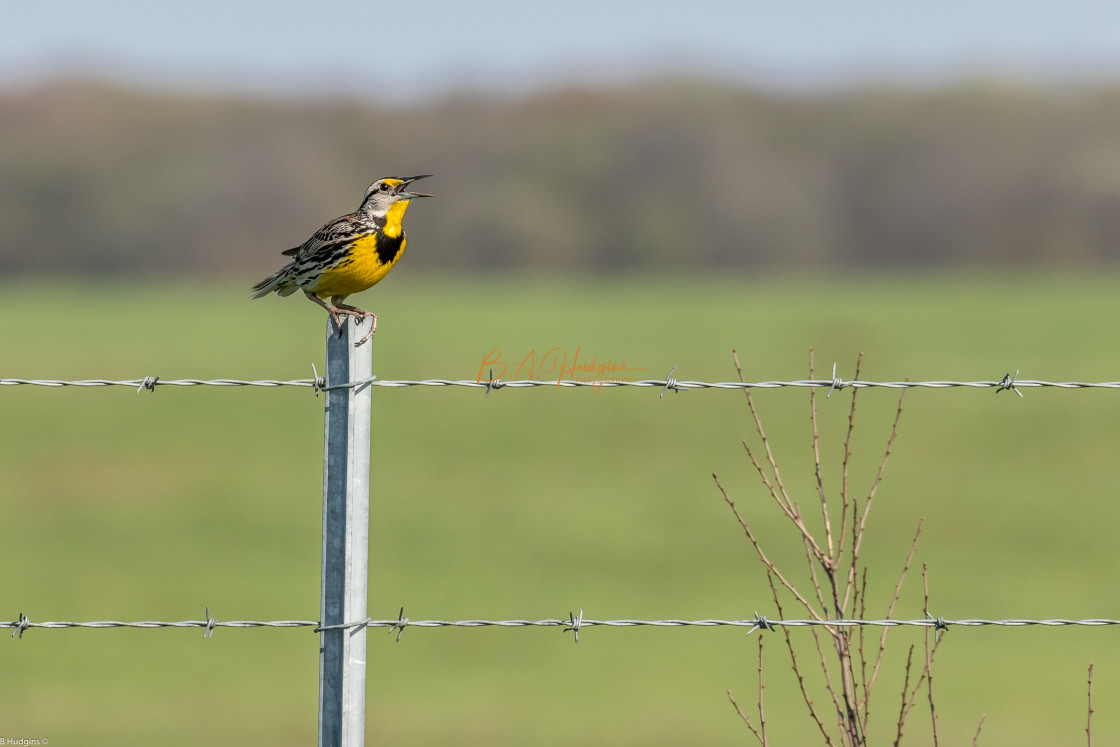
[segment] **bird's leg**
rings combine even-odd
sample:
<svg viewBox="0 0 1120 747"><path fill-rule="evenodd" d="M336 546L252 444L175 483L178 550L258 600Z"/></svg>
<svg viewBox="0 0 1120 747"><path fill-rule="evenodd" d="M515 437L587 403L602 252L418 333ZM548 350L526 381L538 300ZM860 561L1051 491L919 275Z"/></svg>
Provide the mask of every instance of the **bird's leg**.
<svg viewBox="0 0 1120 747"><path fill-rule="evenodd" d="M377 314L348 304L343 303L345 296L334 296L331 300L335 308L338 313L352 316L358 320L363 320L367 318L371 319L371 328L368 333L355 343L355 347L359 346L372 338L377 328Z"/></svg>
<svg viewBox="0 0 1120 747"><path fill-rule="evenodd" d="M327 303L310 291L304 291L307 298L323 308L327 311L338 332L340 337L343 333L343 328L342 321L340 317L340 313L347 313Z"/></svg>

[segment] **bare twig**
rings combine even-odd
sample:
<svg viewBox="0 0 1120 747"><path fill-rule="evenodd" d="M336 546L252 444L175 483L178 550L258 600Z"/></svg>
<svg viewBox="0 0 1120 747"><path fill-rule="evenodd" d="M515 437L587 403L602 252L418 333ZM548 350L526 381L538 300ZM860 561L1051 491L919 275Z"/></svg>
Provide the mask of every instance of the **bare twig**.
<svg viewBox="0 0 1120 747"><path fill-rule="evenodd" d="M934 652L940 641L939 635L941 631L935 627L931 632L928 628L925 632L925 640L926 662L923 674L926 679L927 692L930 708L932 727L933 742L935 746L939 745L939 738L937 724L938 718L933 695L933 678L932 669ZM927 566L923 562L922 571L924 598L923 612L929 617L929 592ZM932 634L934 641L934 646L930 647L930 638Z"/></svg>
<svg viewBox="0 0 1120 747"><path fill-rule="evenodd" d="M764 747L767 745L764 737L751 721L749 717L742 711L732 694L731 690L727 690L727 695L736 712L749 729Z"/></svg>
<svg viewBox="0 0 1120 747"><path fill-rule="evenodd" d="M810 390L810 416L812 431L812 447L814 463L816 486L821 505L822 517L826 537L827 555L830 567L834 567L838 559L836 553L832 532L830 513L823 485L822 468L822 463L819 446L818 412L816 405L816 390ZM809 371L810 379L814 377L814 362L813 351L811 347Z"/></svg>
<svg viewBox="0 0 1120 747"><path fill-rule="evenodd" d="M842 731L846 731L844 727L844 717L847 711L841 697L841 691L835 686L825 647L818 632L814 631L812 635L818 658L818 663L825 681L825 687L832 699L838 725ZM825 627L832 641L841 634L838 630L832 627ZM833 650L837 649L834 642Z"/></svg>
<svg viewBox="0 0 1120 747"><path fill-rule="evenodd" d="M854 430L856 407L856 396L859 390L853 387L851 402L848 415L848 427L843 446L841 491L842 511L841 547L838 551L837 560L842 550L843 539L846 535L846 525L848 518L848 511L850 495L848 490L849 484L849 465L851 454L851 443ZM859 379L863 355L862 351L858 356L853 380Z"/></svg>
<svg viewBox="0 0 1120 747"><path fill-rule="evenodd" d="M1087 695L1088 707L1086 731L1088 747L1092 747L1092 736L1091 732L1092 718L1094 711L1092 704L1092 689L1093 665L1091 662L1088 667L1088 686Z"/></svg>
<svg viewBox="0 0 1120 747"><path fill-rule="evenodd" d="M759 726L761 733L761 741L764 747L768 744L766 733L766 724L764 704L764 694L765 686L764 682L763 649L764 636L758 635L758 654L759 658L758 671L758 689L759 693L758 700Z"/></svg>
<svg viewBox="0 0 1120 747"><path fill-rule="evenodd" d="M766 455L766 460L770 467L777 487L777 493L771 485L771 491L775 498L791 518L798 515L798 511L785 488L775 459L771 450L769 440L766 435L761 419L750 395L750 389L744 389L745 395ZM733 350L733 359L740 382L745 382L741 366L737 356L737 351ZM777 498L780 492L781 499Z"/></svg>
<svg viewBox="0 0 1120 747"><path fill-rule="evenodd" d="M859 710L863 715L865 722L869 719L869 687L874 683L874 673L869 681L868 676L868 658L865 646L866 642L865 630L861 627L857 630L860 673L860 686L863 693L859 705ZM862 579L853 598L854 614L861 618L866 614L866 607L868 580L868 570L865 566L862 572Z"/></svg>
<svg viewBox="0 0 1120 747"><path fill-rule="evenodd" d="M979 741L979 737L983 726L986 719L986 714L982 714L976 731L972 743L972 747L978 747Z"/></svg>
<svg viewBox="0 0 1120 747"><path fill-rule="evenodd" d="M909 648L904 673L904 680L901 693L901 701L899 715L897 722L897 726L896 737L894 743L894 747L898 747L902 740L905 724L909 711L912 706L912 699L908 703L907 694L909 688L911 667L914 651L914 647L912 644Z"/></svg>

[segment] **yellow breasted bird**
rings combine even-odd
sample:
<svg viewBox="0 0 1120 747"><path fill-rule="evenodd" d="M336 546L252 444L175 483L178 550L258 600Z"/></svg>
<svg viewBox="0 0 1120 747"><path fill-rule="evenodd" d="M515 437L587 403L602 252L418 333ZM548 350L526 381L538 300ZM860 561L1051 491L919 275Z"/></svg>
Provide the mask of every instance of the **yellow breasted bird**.
<svg viewBox="0 0 1120 747"><path fill-rule="evenodd" d="M300 246L282 252L295 258L274 274L252 287L252 299L261 298L274 291L281 296L287 296L299 289L312 301L326 309L341 335L342 329L341 316L348 315L360 320L372 318L371 329L356 345L360 345L370 339L376 330L377 316L372 312L344 303L347 296L366 290L380 281L401 257L407 244L402 219L412 199L431 196L406 190L409 184L432 175L420 175L409 177L386 177L370 185L358 210L330 221Z"/></svg>

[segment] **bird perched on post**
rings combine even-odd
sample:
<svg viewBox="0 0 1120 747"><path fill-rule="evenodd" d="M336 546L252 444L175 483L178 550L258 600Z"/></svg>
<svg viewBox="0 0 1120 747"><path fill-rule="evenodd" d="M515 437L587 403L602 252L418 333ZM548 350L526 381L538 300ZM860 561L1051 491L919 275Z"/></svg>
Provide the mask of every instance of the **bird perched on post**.
<svg viewBox="0 0 1120 747"><path fill-rule="evenodd" d="M412 183L432 175L420 175L409 177L386 177L370 185L358 210L330 221L300 246L284 251L293 260L276 272L252 287L252 299L260 298L273 292L285 297L300 289L312 301L325 308L341 334L343 316L353 316L359 321L369 317L372 321L370 331L354 345L360 345L370 339L376 330L377 316L372 312L344 303L347 296L366 290L380 281L400 258L407 244L402 220L411 200L431 195L406 190Z"/></svg>

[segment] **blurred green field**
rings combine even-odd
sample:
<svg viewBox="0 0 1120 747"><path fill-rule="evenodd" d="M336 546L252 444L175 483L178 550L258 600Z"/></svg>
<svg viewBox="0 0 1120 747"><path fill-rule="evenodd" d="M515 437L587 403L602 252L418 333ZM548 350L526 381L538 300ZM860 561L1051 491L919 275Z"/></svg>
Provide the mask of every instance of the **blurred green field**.
<svg viewBox="0 0 1120 747"><path fill-rule="evenodd" d="M559 618L581 608L587 618L776 618L763 573L710 477L715 471L780 561L801 564L801 546L777 517L741 449L754 427L738 392L558 389L492 391L453 388L374 389L370 615L449 619ZM323 398L298 388L55 389L0 387L1 618L10 620L199 619L206 604L217 619L313 619L318 616ZM402 267L390 282L358 299L380 314L373 369L382 378L473 378L496 348L511 370L534 350L619 362L649 378L733 380L732 347L752 380L805 378L810 346L822 378L836 361L846 379L862 350L864 379L996 379L1019 368L1022 379L1120 380L1120 275L1012 274L795 278L431 278ZM932 612L947 618L1120 617L1115 585L1120 392L1025 389L1023 398L987 390L912 390L867 539L876 617L882 614L919 518L927 519L915 564L928 563ZM751 743L724 693L752 708L756 695L756 643L737 629L586 629L577 644L556 629L409 630L397 644L386 630L369 631L368 743L497 745ZM307 630L218 630L210 641L195 630L31 630L20 640L0 640L0 737L46 738L58 745L309 744L316 738L317 637ZM324 316L302 299L249 301L243 285L27 281L5 283L0 294L0 378L305 378L322 365ZM969 743L983 713L982 745L1075 743L1084 738L1086 667L1094 661L1094 736L1103 744L1120 738L1120 649L1114 628L950 629L937 661L935 687L942 744ZM755 394L788 483L813 502L807 391L784 388ZM767 639L767 725L775 744L818 744L776 635ZM859 393L852 484L869 486L889 430L898 394L878 389ZM895 630L872 707L874 744L892 737L905 651L922 630ZM827 488L835 490L850 393L819 399ZM921 617L920 576L914 571L896 617ZM928 709L922 700L908 727L909 744L929 744Z"/></svg>

